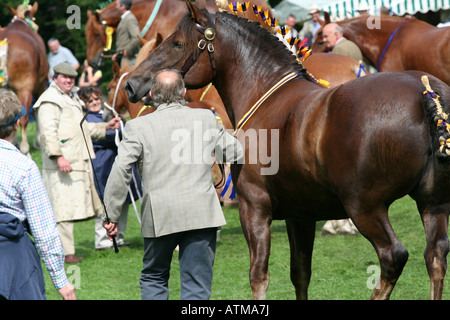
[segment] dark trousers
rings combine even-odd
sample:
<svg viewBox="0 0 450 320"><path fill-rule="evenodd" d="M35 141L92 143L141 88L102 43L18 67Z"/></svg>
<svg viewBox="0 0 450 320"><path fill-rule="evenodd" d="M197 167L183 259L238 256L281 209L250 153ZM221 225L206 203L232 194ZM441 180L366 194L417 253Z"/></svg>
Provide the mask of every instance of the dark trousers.
<svg viewBox="0 0 450 320"><path fill-rule="evenodd" d="M174 249L179 245L179 254L180 276L181 287L180 296L180 300L207 300L210 298L213 273L213 265L215 256L217 228L208 228L206 229L194 230L172 234L155 238L144 238L144 249L143 268L140 280L141 296L142 300L167 300L169 295L168 292L168 284L170 273L170 267Z"/></svg>

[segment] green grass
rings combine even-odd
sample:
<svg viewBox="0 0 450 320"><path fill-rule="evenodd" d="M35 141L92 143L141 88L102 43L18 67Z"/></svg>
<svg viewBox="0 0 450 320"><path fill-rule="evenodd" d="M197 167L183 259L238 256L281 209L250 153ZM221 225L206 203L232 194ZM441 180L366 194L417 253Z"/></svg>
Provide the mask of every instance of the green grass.
<svg viewBox="0 0 450 320"><path fill-rule="evenodd" d="M76 254L86 258L78 265L66 265L66 270L71 281L78 285L77 296L78 300L140 300L139 276L142 266L143 242L140 232L140 227L132 207L130 207L126 239L133 244L129 247L121 248L117 254L112 251L95 251L94 246L94 220L76 222L75 228ZM308 297L313 300L365 300L369 298L372 290L367 287L367 280L373 274L367 272L369 266L378 266L378 259L370 243L362 235L346 236L322 236L321 231L324 221L317 224L312 268L313 272ZM223 207L227 222L222 231L217 247L211 300L247 300L252 298L248 275L249 267L249 251L239 223L238 207ZM426 245L424 231L414 201L407 196L395 202L390 209L390 220L400 240L409 252L409 259L390 299L397 300L421 300L429 298L429 281L423 257L423 253ZM272 300L288 300L295 299L295 292L289 277L289 246L283 221L274 221L272 225L272 247L269 265L270 282L266 298ZM179 299L178 253L174 251L169 288L169 299ZM48 273L44 271L46 283L47 299L52 300L60 299L49 278ZM40 151L32 150L32 156L40 166ZM444 292L444 299L450 299L448 280ZM30 141L35 141L31 133Z"/></svg>

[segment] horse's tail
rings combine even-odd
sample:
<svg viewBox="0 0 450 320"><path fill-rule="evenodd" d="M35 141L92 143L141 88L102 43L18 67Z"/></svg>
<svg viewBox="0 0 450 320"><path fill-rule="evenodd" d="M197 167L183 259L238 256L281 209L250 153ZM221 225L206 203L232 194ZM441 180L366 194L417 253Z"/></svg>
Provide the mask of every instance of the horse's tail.
<svg viewBox="0 0 450 320"><path fill-rule="evenodd" d="M430 127L430 131L431 135L433 152L435 154L439 161L443 161L447 162L450 161L450 121L449 112L450 107L446 101L447 97L441 97L438 90L436 93L430 86L428 76L424 75L421 79L425 89L423 93L422 102Z"/></svg>

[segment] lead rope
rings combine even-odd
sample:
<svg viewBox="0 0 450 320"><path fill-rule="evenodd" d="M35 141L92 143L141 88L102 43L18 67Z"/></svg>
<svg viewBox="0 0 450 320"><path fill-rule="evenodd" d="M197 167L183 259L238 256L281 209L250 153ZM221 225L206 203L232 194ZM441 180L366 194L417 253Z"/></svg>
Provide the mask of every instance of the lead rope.
<svg viewBox="0 0 450 320"><path fill-rule="evenodd" d="M120 87L120 85L123 79L127 74L128 76L128 72L122 74L119 80L115 90L113 101L113 105L109 106L105 101L104 103L105 107L111 111L114 115L115 117L119 117L119 115L115 109L115 107L118 91ZM127 186L128 190L138 222L141 224L141 220L137 208L133 194L133 193L130 186ZM139 190L137 181L134 172L132 172L132 176L136 191L138 195L139 199L142 199L142 195L141 195ZM119 130L115 128L115 143L118 148L120 141ZM120 119L120 128L123 133L123 128L124 128L122 119L121 121Z"/></svg>

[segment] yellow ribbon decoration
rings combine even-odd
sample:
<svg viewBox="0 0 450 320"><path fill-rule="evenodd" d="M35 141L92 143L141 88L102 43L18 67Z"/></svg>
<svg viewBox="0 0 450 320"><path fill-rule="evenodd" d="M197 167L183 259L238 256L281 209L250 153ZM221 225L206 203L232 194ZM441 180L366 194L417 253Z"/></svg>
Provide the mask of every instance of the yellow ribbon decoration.
<svg viewBox="0 0 450 320"><path fill-rule="evenodd" d="M114 28L110 26L109 26L105 29L106 39L106 44L104 50L105 51L109 51L111 49L112 45L112 37L114 32Z"/></svg>
<svg viewBox="0 0 450 320"><path fill-rule="evenodd" d="M143 106L138 113L136 117L137 118L138 116L139 118L143 111L148 108L152 108L152 106L147 105L143 105Z"/></svg>
<svg viewBox="0 0 450 320"><path fill-rule="evenodd" d="M233 135L236 136L237 134L256 111L266 99L280 87L289 81L297 77L297 73L290 73L279 81L260 98L250 109L242 118L238 123L234 132Z"/></svg>

